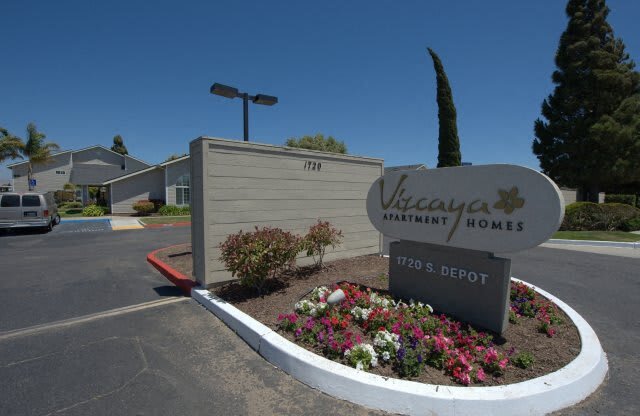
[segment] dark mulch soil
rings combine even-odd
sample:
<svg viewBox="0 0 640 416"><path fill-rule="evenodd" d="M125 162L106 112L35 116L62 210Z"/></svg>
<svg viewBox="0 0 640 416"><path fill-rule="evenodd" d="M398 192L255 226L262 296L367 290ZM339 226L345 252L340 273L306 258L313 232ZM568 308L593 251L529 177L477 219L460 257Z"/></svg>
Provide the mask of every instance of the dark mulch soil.
<svg viewBox="0 0 640 416"><path fill-rule="evenodd" d="M293 311L295 303L306 296L314 288L321 285L330 287L334 283L346 281L385 291L388 289L388 259L377 256L362 256L356 258L340 260L328 263L326 269L301 268L286 273L280 278L269 280L265 296L257 296L253 291L235 282L213 289L215 294L272 329L277 329L277 317L279 313L289 313ZM577 329L566 315L560 310L560 315L564 323L556 326L558 332L552 339L537 330L539 321L522 317L518 324L510 324L503 337L494 334L494 341L498 350L505 353L514 347L516 352L531 352L535 359L535 364L527 369L520 369L510 364L503 376L493 379L488 378L484 386L516 383L540 376L558 370L574 359L580 351L581 346ZM192 273L191 252L189 244L170 248L159 253L158 258L189 277ZM459 385L441 371L428 367L420 376L411 380L432 384L449 385ZM373 368L370 372L384 376L397 377L388 365ZM280 333L288 339L295 341L292 334Z"/></svg>

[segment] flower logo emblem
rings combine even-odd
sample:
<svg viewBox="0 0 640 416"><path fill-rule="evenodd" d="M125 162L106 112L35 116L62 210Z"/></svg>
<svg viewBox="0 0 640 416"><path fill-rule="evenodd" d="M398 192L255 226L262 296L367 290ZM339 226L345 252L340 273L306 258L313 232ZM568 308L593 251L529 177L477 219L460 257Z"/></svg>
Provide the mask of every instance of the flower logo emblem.
<svg viewBox="0 0 640 416"><path fill-rule="evenodd" d="M494 204L493 208L498 209L504 210L505 214L511 214L515 209L523 207L525 202L523 198L518 197L518 188L514 186L508 192L504 190L497 190L500 196L500 200Z"/></svg>

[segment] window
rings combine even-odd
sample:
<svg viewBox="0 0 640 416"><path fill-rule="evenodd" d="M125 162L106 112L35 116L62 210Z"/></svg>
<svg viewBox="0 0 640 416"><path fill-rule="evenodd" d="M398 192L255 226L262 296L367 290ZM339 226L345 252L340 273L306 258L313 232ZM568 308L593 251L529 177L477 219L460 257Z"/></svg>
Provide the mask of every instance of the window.
<svg viewBox="0 0 640 416"><path fill-rule="evenodd" d="M3 195L0 202L0 207L20 207L20 196L18 195Z"/></svg>
<svg viewBox="0 0 640 416"><path fill-rule="evenodd" d="M180 206L189 205L190 203L190 178L188 174L182 176L177 180L176 185L176 205Z"/></svg>
<svg viewBox="0 0 640 416"><path fill-rule="evenodd" d="M25 207L38 207L41 205L40 202L40 197L37 195L23 195L22 198L22 206Z"/></svg>

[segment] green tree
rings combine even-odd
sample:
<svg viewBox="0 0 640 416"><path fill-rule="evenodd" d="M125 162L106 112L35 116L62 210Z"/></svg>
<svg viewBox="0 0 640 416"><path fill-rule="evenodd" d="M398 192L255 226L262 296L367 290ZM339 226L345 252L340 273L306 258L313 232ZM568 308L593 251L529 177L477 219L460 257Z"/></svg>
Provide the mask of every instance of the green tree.
<svg viewBox="0 0 640 416"><path fill-rule="evenodd" d="M166 162L167 162L181 158L187 156L187 154L185 153L181 154L183 155L173 154L171 155L165 159L163 163Z"/></svg>
<svg viewBox="0 0 640 416"><path fill-rule="evenodd" d="M535 138L532 147L543 171L560 185L578 188L578 199L598 203L598 193L606 188L639 180L640 171L639 150L640 145L638 101L640 79L621 39L615 37L613 30L606 20L609 10L604 0L570 0L565 8L569 21L566 29L561 36L555 59L556 68L551 79L555 85L554 92L543 101L541 113L545 120L537 119L534 125Z"/></svg>
<svg viewBox="0 0 640 416"><path fill-rule="evenodd" d="M344 142L336 140L333 136L329 136L326 140L322 133L311 136L306 135L299 138L289 138L284 145L291 147L302 148L307 149L346 154L347 152L347 148Z"/></svg>
<svg viewBox="0 0 640 416"><path fill-rule="evenodd" d="M4 162L7 159L16 159L21 157L20 150L22 143L21 139L9 133L7 129L0 127L0 163Z"/></svg>
<svg viewBox="0 0 640 416"><path fill-rule="evenodd" d="M113 139L113 144L111 148L111 150L117 153L119 153L123 155L127 155L128 151L125 145L124 144L123 139L120 135L116 135Z"/></svg>
<svg viewBox="0 0 640 416"><path fill-rule="evenodd" d="M441 61L437 54L430 48L427 49L432 58L436 74L437 86L437 98L439 127L438 150L438 163L437 167L461 166L461 157L460 146L457 128L456 111L449 82Z"/></svg>
<svg viewBox="0 0 640 416"><path fill-rule="evenodd" d="M33 166L47 163L52 160L52 151L60 148L56 143L43 141L47 137L42 133L37 131L37 126L33 123L27 124L27 140L25 141L18 137L12 135L5 129L0 130L0 158L21 159L28 159L28 176L29 190L34 190L30 183L33 176Z"/></svg>

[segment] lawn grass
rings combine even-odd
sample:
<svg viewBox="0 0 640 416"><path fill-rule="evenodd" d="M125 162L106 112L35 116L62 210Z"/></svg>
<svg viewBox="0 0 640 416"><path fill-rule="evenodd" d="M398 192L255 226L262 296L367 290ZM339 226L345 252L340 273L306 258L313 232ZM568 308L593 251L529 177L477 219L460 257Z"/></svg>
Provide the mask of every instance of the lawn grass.
<svg viewBox="0 0 640 416"><path fill-rule="evenodd" d="M188 216L168 216L146 217L140 218L139 221L145 224L172 224L186 222L191 222L191 215Z"/></svg>
<svg viewBox="0 0 640 416"><path fill-rule="evenodd" d="M552 238L556 239L579 240L605 241L628 242L633 242L640 241L640 234L636 234L619 231L608 231L610 232L602 231L559 231L554 234Z"/></svg>

